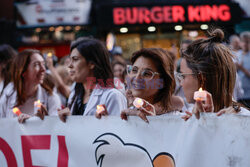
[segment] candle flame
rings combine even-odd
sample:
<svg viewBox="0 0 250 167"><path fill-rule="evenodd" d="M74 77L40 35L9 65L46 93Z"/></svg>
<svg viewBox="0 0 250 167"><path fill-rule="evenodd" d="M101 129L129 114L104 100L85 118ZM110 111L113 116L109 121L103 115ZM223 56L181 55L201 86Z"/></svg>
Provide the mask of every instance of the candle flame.
<svg viewBox="0 0 250 167"><path fill-rule="evenodd" d="M34 102L34 106L39 107L41 107L41 103L40 100L38 100Z"/></svg>
<svg viewBox="0 0 250 167"><path fill-rule="evenodd" d="M134 102L135 107L138 107L136 108L142 107L143 103L143 100L140 98L136 98Z"/></svg>
<svg viewBox="0 0 250 167"><path fill-rule="evenodd" d="M204 92L202 88L200 88L199 91L194 92L194 98L193 96L194 100L205 101L206 101L207 92L205 90Z"/></svg>
<svg viewBox="0 0 250 167"><path fill-rule="evenodd" d="M12 111L13 111L13 113L19 116L21 113L20 109L18 107L14 107Z"/></svg>
<svg viewBox="0 0 250 167"><path fill-rule="evenodd" d="M102 106L101 105L97 105L97 110L103 109L102 108Z"/></svg>
<svg viewBox="0 0 250 167"><path fill-rule="evenodd" d="M97 109L96 112L98 113L100 113L106 110L105 109L103 106L104 105L97 105Z"/></svg>
<svg viewBox="0 0 250 167"><path fill-rule="evenodd" d="M13 109L13 113L15 113L15 114L19 111L21 111L16 107L14 108Z"/></svg>

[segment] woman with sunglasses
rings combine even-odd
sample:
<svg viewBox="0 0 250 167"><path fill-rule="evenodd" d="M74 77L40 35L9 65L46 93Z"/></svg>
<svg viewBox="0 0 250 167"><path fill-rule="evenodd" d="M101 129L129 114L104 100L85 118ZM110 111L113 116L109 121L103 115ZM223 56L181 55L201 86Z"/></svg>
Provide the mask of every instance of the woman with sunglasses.
<svg viewBox="0 0 250 167"><path fill-rule="evenodd" d="M108 51L103 44L99 41L95 39L87 38L79 38L71 44L70 62L68 66L71 79L75 82L74 90L70 94L68 102L68 107L64 109L59 111L59 115L60 119L64 122L66 121L66 116L71 115L95 115L97 109L97 105L105 105L106 109L108 115L119 115L121 111L127 107L127 102L125 96L120 92L114 88L113 79L113 75L111 65L109 59L109 55ZM96 115L99 119L102 115Z"/></svg>
<svg viewBox="0 0 250 167"><path fill-rule="evenodd" d="M175 87L174 69L174 65L172 57L165 50L158 48L145 48L133 53L131 60L132 65L127 67L128 78L126 79L128 88L131 93L129 98L131 99L131 94L134 98L138 97L145 100L151 104L155 107L156 115L160 115L172 111L181 110L183 106L183 102L181 98L173 95ZM138 115L147 122L146 116L147 114L143 111L127 109L128 110L123 111L121 115L122 119L126 119L126 115Z"/></svg>
<svg viewBox="0 0 250 167"><path fill-rule="evenodd" d="M5 117L10 118L16 116L12 111L14 107L18 107L22 114L19 115L18 120L21 123L26 122L24 121L34 115L36 115L43 119L44 115L57 115L57 109L61 107L61 103L59 98L54 94L52 89L47 85L43 82L45 74L45 62L43 57L41 53L37 50L28 49L21 52L14 58L13 65L13 70L12 75L13 73L12 83L9 84L4 91L3 96L0 102L0 113L2 113L1 117ZM41 107L37 112L34 106L34 102L40 99Z"/></svg>
<svg viewBox="0 0 250 167"><path fill-rule="evenodd" d="M236 68L233 61L234 56L232 54L230 49L222 43L224 36L223 30L216 29L210 33L208 38L196 40L189 45L186 50L181 52L183 59L182 57L181 63L180 72L177 76L183 89L185 97L189 103L194 103L193 112L198 119L201 112L219 112L218 115L220 115L220 109L224 114L226 107L231 112L232 107L235 112L239 112L239 106L232 100L233 90L235 85L236 73ZM194 101L194 92L198 90L200 88L206 91L207 96L205 102L198 99ZM193 114L187 111L187 115L183 117L186 121Z"/></svg>

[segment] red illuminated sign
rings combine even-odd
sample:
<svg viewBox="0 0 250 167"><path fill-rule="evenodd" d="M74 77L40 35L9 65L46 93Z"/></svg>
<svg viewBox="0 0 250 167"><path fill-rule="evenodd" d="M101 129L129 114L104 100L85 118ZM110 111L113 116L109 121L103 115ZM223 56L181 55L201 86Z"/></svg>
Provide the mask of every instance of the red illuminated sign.
<svg viewBox="0 0 250 167"><path fill-rule="evenodd" d="M154 23L152 24L171 23L198 22L202 22L219 21L226 22L231 20L230 6L224 4L219 5L188 5L185 9L185 7L179 5L169 6L154 6L150 9L146 7L117 7L113 8L113 22L115 25L132 24L147 24Z"/></svg>
<svg viewBox="0 0 250 167"><path fill-rule="evenodd" d="M218 5L220 6L215 5L209 6L210 5L195 6L195 7L190 5L189 7L188 5L188 20L191 22L197 21L200 22L208 22L213 20L214 21L229 21L231 18L230 7L227 5Z"/></svg>

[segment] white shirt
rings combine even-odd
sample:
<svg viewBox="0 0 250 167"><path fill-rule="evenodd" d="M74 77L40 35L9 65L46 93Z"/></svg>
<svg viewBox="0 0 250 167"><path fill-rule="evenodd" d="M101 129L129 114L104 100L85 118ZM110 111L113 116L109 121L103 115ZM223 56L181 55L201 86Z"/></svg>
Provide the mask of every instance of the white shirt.
<svg viewBox="0 0 250 167"><path fill-rule="evenodd" d="M0 94L2 92L4 84L4 80L3 79L0 83Z"/></svg>
<svg viewBox="0 0 250 167"><path fill-rule="evenodd" d="M239 108L241 109L239 113L237 113L238 115L249 116L250 116L250 111L247 109L243 107Z"/></svg>
<svg viewBox="0 0 250 167"><path fill-rule="evenodd" d="M101 88L96 88L98 89L94 89L90 97L83 115L85 116L88 115L95 115L97 105L104 104L106 107L108 114L109 115L116 115L116 116L120 115L121 111L125 109L127 109L127 102L126 98L121 92L116 89L112 88L107 89ZM75 93L74 89L69 96L68 104L71 104ZM71 113L73 113L74 106L75 104L76 98L75 98L72 106L71 107Z"/></svg>
<svg viewBox="0 0 250 167"><path fill-rule="evenodd" d="M23 105L17 107L21 110L22 113L31 114L31 115L35 114L34 107L34 101L38 100L46 106L47 110L49 115L57 115L57 109L60 109L61 107L61 103L59 97L53 93L52 95L49 95L46 90L39 85L38 84L38 88L36 96L28 99L26 101ZM11 118L16 116L17 115L13 114L12 110L16 104L17 94L15 90L14 92L14 87L13 83L9 83L4 90L3 94L0 100L0 118Z"/></svg>

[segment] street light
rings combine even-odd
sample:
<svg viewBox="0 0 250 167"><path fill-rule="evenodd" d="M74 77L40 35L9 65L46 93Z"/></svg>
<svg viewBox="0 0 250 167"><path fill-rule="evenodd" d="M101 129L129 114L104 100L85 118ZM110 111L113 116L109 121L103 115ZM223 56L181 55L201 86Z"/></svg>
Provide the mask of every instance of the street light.
<svg viewBox="0 0 250 167"><path fill-rule="evenodd" d="M149 32L153 32L156 31L156 27L154 26L149 26L148 29Z"/></svg>
<svg viewBox="0 0 250 167"><path fill-rule="evenodd" d="M176 31L180 31L184 28L180 25L177 25L174 27Z"/></svg>
<svg viewBox="0 0 250 167"><path fill-rule="evenodd" d="M128 28L124 27L122 27L121 29L120 27L120 32L123 33L127 33L128 32Z"/></svg>
<svg viewBox="0 0 250 167"><path fill-rule="evenodd" d="M207 30L208 29L208 25L207 24L203 24L199 27L203 30Z"/></svg>

